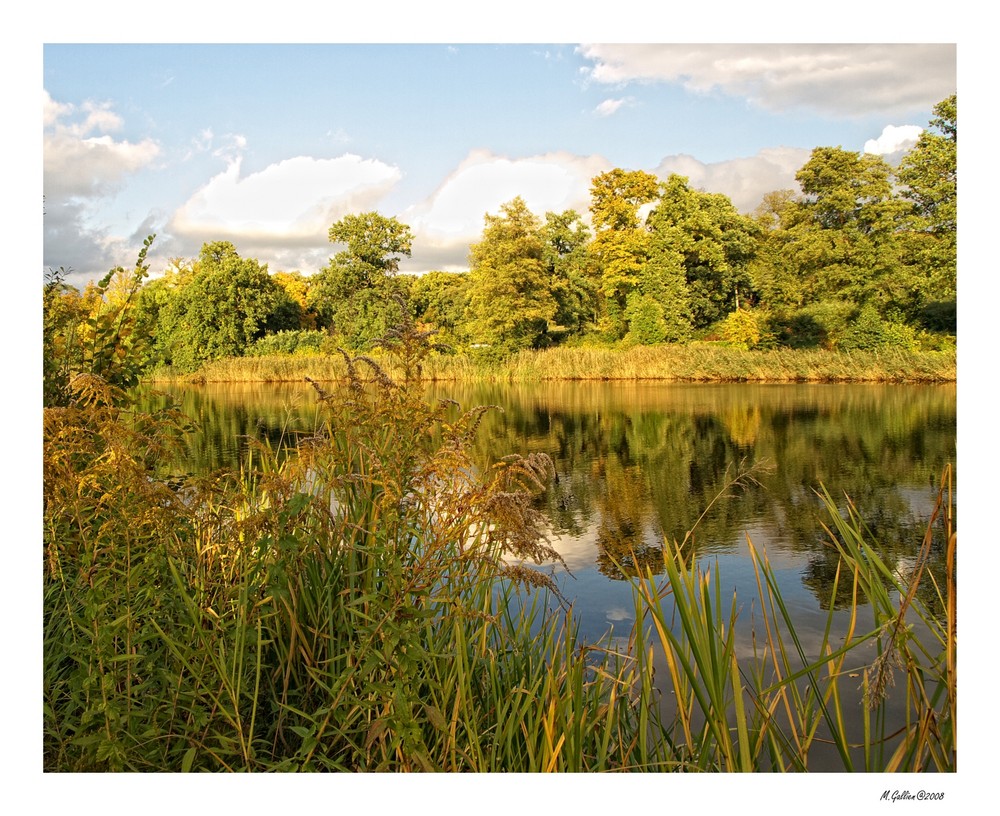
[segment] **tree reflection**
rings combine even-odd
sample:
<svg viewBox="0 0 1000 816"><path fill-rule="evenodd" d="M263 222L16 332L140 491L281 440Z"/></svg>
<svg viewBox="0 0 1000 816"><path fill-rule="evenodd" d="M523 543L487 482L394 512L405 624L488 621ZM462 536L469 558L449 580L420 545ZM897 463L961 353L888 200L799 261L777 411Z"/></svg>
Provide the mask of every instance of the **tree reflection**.
<svg viewBox="0 0 1000 816"><path fill-rule="evenodd" d="M955 386L807 385L700 385L621 383L546 383L531 385L485 383L431 387L428 395L453 398L464 408L495 403L504 410L485 414L475 445L476 462L485 469L493 462L493 452L546 453L554 460L557 477L538 501L558 535L597 540L596 570L615 581L640 571L662 572L662 542L686 540L694 555L736 550L749 527L767 539L754 544L776 547L800 560L802 581L823 609L830 605L838 561L816 491L822 485L840 502L850 497L878 543L880 558L901 571L908 569L923 537L941 471L955 459ZM305 387L203 387L178 389L175 394L200 429L190 437L190 460L175 466L201 473L240 465L248 437L279 446L316 426L316 407ZM738 469L754 468L761 485L735 491L727 487ZM940 581L944 569L944 543L935 540L929 567ZM833 605L838 608L850 599L850 580L841 575Z"/></svg>

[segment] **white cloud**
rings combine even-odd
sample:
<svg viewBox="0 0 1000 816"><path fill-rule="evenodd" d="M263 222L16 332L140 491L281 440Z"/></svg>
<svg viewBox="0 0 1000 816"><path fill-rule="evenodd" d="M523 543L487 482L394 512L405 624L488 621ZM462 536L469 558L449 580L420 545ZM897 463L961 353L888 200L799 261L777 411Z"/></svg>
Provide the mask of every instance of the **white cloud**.
<svg viewBox="0 0 1000 816"><path fill-rule="evenodd" d="M917 142L923 130L920 126L910 125L898 126L886 125L878 139L869 139L865 143L863 152L886 156L900 155L914 146Z"/></svg>
<svg viewBox="0 0 1000 816"><path fill-rule="evenodd" d="M810 157L811 151L806 149L783 147L763 149L754 156L706 164L688 155L678 155L665 157L654 171L660 178L665 180L672 172L687 177L692 188L726 194L740 212L750 213L758 206L764 194L778 189L799 189L794 175Z"/></svg>
<svg viewBox="0 0 1000 816"><path fill-rule="evenodd" d="M126 140L116 141L107 132L121 127L121 119L105 105L87 104L80 109L84 115L82 121L71 121L78 111L74 106L55 102L46 94L44 99L43 118L45 125L43 139L43 165L45 197L52 204L57 204L69 197L99 197L111 194L126 177L152 162L160 153L159 145L150 138L134 144ZM89 135L96 131L102 135Z"/></svg>
<svg viewBox="0 0 1000 816"><path fill-rule="evenodd" d="M950 44L861 44L839 45L809 44L776 44L640 45L581 45L580 53L593 63L588 76L596 82L621 85L634 81L677 82L693 92L706 93L716 90L745 98L762 107L779 110L804 106L826 114L847 115L925 109L956 91L956 48Z"/></svg>
<svg viewBox="0 0 1000 816"><path fill-rule="evenodd" d="M328 257L327 232L330 224L349 213L374 209L382 197L400 180L399 169L375 160L366 160L351 153L332 159L318 159L302 156L278 162L256 173L241 178L241 159L232 160L225 170L212 178L175 212L168 227L172 234L182 241L231 240L242 253L253 247L316 247L323 261Z"/></svg>
<svg viewBox="0 0 1000 816"><path fill-rule="evenodd" d="M516 159L496 155L486 150L477 150L470 153L429 199L403 213L399 219L411 225L414 235L413 258L401 265L405 271L450 270L466 269L469 246L481 237L485 213L497 213L501 205L519 195L536 215L544 217L545 212L574 209L585 216L588 210L592 177L611 168L609 163L600 156L583 157L563 152L558 152Z"/></svg>
<svg viewBox="0 0 1000 816"><path fill-rule="evenodd" d="M92 226L91 221L96 207L114 196L128 178L153 162L160 154L160 147L153 139L145 139L137 143L115 139L109 134L122 128L122 120L108 104L88 102L78 107L57 102L45 93L43 99L43 190L45 198L43 265L52 268L66 267L78 272L68 280L73 283L80 283L118 264L129 263L127 242L112 235L107 228Z"/></svg>
<svg viewBox="0 0 1000 816"><path fill-rule="evenodd" d="M624 98L614 99L609 98L601 102L595 109L596 114L603 117L607 117L613 114L628 101Z"/></svg>

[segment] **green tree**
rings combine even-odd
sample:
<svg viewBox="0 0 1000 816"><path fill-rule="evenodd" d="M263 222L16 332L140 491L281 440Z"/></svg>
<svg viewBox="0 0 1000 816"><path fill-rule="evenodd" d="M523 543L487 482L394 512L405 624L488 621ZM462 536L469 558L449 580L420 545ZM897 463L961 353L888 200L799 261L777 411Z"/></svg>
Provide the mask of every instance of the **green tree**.
<svg viewBox="0 0 1000 816"><path fill-rule="evenodd" d="M957 284L957 96L953 95L934 107L935 116L930 123L930 128L923 131L916 146L902 159L897 178L903 185L901 196L909 206L904 253L904 261L919 272L923 281L924 311L932 310L941 311L942 305L951 303L953 315Z"/></svg>
<svg viewBox="0 0 1000 816"><path fill-rule="evenodd" d="M754 293L748 267L756 252L760 228L751 218L741 215L725 195L692 190L686 177L673 174L662 184L659 202L648 218L650 234L650 255L661 290L660 298L680 333L687 318L694 327L705 327L723 318L742 304L746 306Z"/></svg>
<svg viewBox="0 0 1000 816"><path fill-rule="evenodd" d="M193 277L166 303L160 324L163 330L162 345L170 363L183 370L192 370L205 361L227 356L240 356L252 342L264 335L269 323L274 323L275 310L285 297L282 289L268 274L267 267L254 259L241 258L232 243L220 241L205 244L193 268Z"/></svg>
<svg viewBox="0 0 1000 816"><path fill-rule="evenodd" d="M501 206L499 215L486 214L482 240L471 247L470 334L473 342L490 345L502 353L543 346L547 341L548 322L556 315L557 304L549 286L545 260L545 244L540 232L540 222L519 196Z"/></svg>
<svg viewBox="0 0 1000 816"><path fill-rule="evenodd" d="M640 216L640 208L656 200L660 188L657 177L643 171L628 171L617 168L594 177L591 189L591 213L595 236L591 244L591 250L599 276L598 292L600 299L601 319L604 330L616 338L623 338L628 328L625 313L629 296L636 288L650 253L650 235Z"/></svg>
<svg viewBox="0 0 1000 816"><path fill-rule="evenodd" d="M415 278L411 285L411 306L415 319L439 331L437 342L453 346L463 343L465 328L464 323L469 304L470 277L468 273L436 271L431 271Z"/></svg>
<svg viewBox="0 0 1000 816"><path fill-rule="evenodd" d="M591 233L575 210L567 210L561 213L547 212L541 230L541 236L544 244L543 257L549 276L549 287L556 304L555 322L571 334L579 334L596 322L597 296L596 283L592 272L588 248Z"/></svg>
<svg viewBox="0 0 1000 816"><path fill-rule="evenodd" d="M914 281L903 273L899 256L898 228L903 207L893 193L891 169L881 157L847 151L840 148L822 147L814 150L810 159L796 175L805 197L788 211L790 239L785 246L789 259L798 265L801 275L811 281L810 300L829 300L845 298L859 305L870 300L883 308L909 309L915 293Z"/></svg>
<svg viewBox="0 0 1000 816"><path fill-rule="evenodd" d="M409 227L394 218L386 218L375 211L357 215L350 215L330 226L329 236L330 242L346 244L346 249L340 252L312 279L307 298L307 305L316 315L318 326L332 330L350 349L367 350L401 319L396 295L403 292L404 286L397 278L400 258L410 256L413 237Z"/></svg>

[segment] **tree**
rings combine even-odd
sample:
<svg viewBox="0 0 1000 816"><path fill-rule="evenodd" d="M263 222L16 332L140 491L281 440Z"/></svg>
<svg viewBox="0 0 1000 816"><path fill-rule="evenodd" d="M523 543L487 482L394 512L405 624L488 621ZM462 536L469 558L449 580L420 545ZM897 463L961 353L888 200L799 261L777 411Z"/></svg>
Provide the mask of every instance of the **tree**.
<svg viewBox="0 0 1000 816"><path fill-rule="evenodd" d="M659 189L658 179L654 175L641 171L627 171L617 168L594 177L591 189L592 204L590 208L595 235L591 250L599 275L599 293L605 330L617 338L624 337L628 327L624 314L629 296L638 284L640 275L648 259L650 237L640 217L639 208L656 200Z"/></svg>
<svg viewBox="0 0 1000 816"><path fill-rule="evenodd" d="M193 369L205 361L227 356L240 356L253 341L263 336L283 296L281 288L268 274L266 266L253 259L242 259L231 242L205 243L194 267L193 276L166 305L161 323L165 336L161 339L169 362L181 369Z"/></svg>
<svg viewBox="0 0 1000 816"><path fill-rule="evenodd" d="M431 271L415 278L411 285L411 305L415 319L439 331L436 341L448 345L455 345L463 341L465 328L464 323L469 303L470 276L466 273L454 272Z"/></svg>
<svg viewBox="0 0 1000 816"><path fill-rule="evenodd" d="M344 343L354 349L367 350L394 325L398 323L401 316L395 296L403 288L396 278L401 257L410 257L413 237L409 227L394 218L386 218L375 211L356 215L350 215L330 226L329 237L331 242L347 244L347 248L339 253L312 280L306 302L316 315L318 324L339 334Z"/></svg>
<svg viewBox="0 0 1000 816"><path fill-rule="evenodd" d="M539 229L539 221L519 196L501 206L499 215L486 214L482 240L471 247L470 335L474 342L492 346L502 353L543 346L546 342L548 323L557 312L557 304L549 288L545 260L545 245Z"/></svg>
<svg viewBox="0 0 1000 816"><path fill-rule="evenodd" d="M755 254L760 230L753 220L740 214L725 195L692 190L686 177L673 174L662 184L659 202L647 219L650 232L650 263L656 272L661 301L673 316L672 320L682 337L684 324L701 328L712 324L749 301L753 293L748 266Z"/></svg>
<svg viewBox="0 0 1000 816"><path fill-rule="evenodd" d="M809 299L803 278L797 265L789 262L789 253L786 246L790 239L789 216L799 198L792 189L768 192L752 215L759 229L758 247L747 269L753 288L757 294L761 305L783 315L801 306Z"/></svg>
<svg viewBox="0 0 1000 816"><path fill-rule="evenodd" d="M543 259L548 270L550 291L556 302L555 323L572 333L577 335L596 322L597 293L588 250L591 233L575 210L567 210L561 213L547 212L540 232L543 243Z"/></svg>
<svg viewBox="0 0 1000 816"><path fill-rule="evenodd" d="M897 178L904 185L901 195L910 208L907 214L908 229L904 251L905 262L921 271L924 283L923 294L927 304L953 303L956 297L957 275L957 95L952 95L934 107L935 116L930 123L931 128L923 131L916 146L902 159Z"/></svg>
<svg viewBox="0 0 1000 816"><path fill-rule="evenodd" d="M291 272L280 271L273 274L272 278L282 289L286 298L285 303L279 306L279 311L285 313L282 322L295 323L287 328L311 330L316 329L316 316L308 307L308 294L311 280L297 271Z"/></svg>
<svg viewBox="0 0 1000 816"><path fill-rule="evenodd" d="M345 265L350 265L370 285L376 283L379 276L397 274L401 256L410 257L413 237L409 227L394 218L387 218L376 212L369 212L356 215L349 215L329 228L329 240L333 243L347 243L347 250L337 254L335 259Z"/></svg>
<svg viewBox="0 0 1000 816"><path fill-rule="evenodd" d="M905 275L900 263L899 222L904 208L893 193L891 169L881 157L829 147L816 148L796 176L802 188L803 198L785 208L785 229L782 251L786 261L794 266L807 292L806 302L846 299L859 305L870 300L883 308L909 309L915 296L914 281Z"/></svg>

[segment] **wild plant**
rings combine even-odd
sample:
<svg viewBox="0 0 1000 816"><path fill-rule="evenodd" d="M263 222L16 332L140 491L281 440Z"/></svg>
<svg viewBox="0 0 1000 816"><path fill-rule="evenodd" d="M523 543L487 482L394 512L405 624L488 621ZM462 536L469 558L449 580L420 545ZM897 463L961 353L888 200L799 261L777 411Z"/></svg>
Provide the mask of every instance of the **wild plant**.
<svg viewBox="0 0 1000 816"><path fill-rule="evenodd" d="M664 549L664 580L651 571L635 582L638 627L636 657L659 655L666 666L673 705L656 737L670 745L673 757L685 769L705 771L806 771L815 766L818 753L843 770L885 771L956 770L955 582L954 575L956 538L952 524L950 469L943 474L938 497L914 567L905 575L880 559L876 541L849 500L844 512L824 490L820 494L832 522L826 529L841 561L831 596L836 597L840 581L848 583L853 599L842 640L837 640L832 602L820 645L807 650L766 555L748 540L758 588L752 635L753 657L740 655L736 620L748 599L724 598L718 571L698 565L682 543ZM946 547L946 575L937 578L926 567L933 546ZM903 714L890 716L891 690L897 673L902 675ZM935 604L925 605L917 588L929 581ZM867 657L874 642L877 658Z"/></svg>

